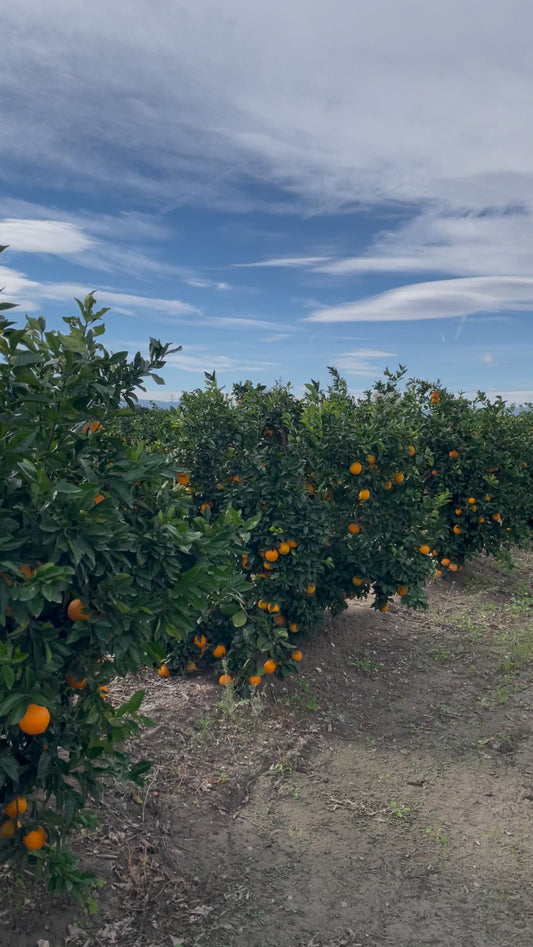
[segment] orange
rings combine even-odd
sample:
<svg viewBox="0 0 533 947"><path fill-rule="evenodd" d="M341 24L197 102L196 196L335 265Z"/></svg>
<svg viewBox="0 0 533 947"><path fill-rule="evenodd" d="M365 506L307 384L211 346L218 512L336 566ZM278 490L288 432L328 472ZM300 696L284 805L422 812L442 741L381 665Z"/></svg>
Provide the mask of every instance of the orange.
<svg viewBox="0 0 533 947"><path fill-rule="evenodd" d="M382 486L384 490L390 490L392 487L392 481L388 480L384 482Z"/></svg>
<svg viewBox="0 0 533 947"><path fill-rule="evenodd" d="M431 473L434 477L435 476L438 474L438 470L436 469L432 469Z"/></svg>
<svg viewBox="0 0 533 947"><path fill-rule="evenodd" d="M438 404L440 400L440 395L439 391L435 390L432 390L430 394L430 399L432 404Z"/></svg>
<svg viewBox="0 0 533 947"><path fill-rule="evenodd" d="M302 660L303 656L302 651L298 649L295 650L291 652L291 657L294 661L298 662Z"/></svg>
<svg viewBox="0 0 533 947"><path fill-rule="evenodd" d="M462 531L460 527L456 524L453 527L453 532L457 535L459 535Z"/></svg>
<svg viewBox="0 0 533 947"><path fill-rule="evenodd" d="M387 612L389 609L389 603L387 603L379 609L382 612Z"/></svg>
<svg viewBox="0 0 533 947"><path fill-rule="evenodd" d="M284 626L286 623L286 619L283 615L279 614L277 615L276 615L274 620L276 624L280 626Z"/></svg>
<svg viewBox="0 0 533 947"><path fill-rule="evenodd" d="M396 590L398 595L402 597L406 595L408 591L408 587L404 585L398 585Z"/></svg>
<svg viewBox="0 0 533 947"><path fill-rule="evenodd" d="M66 683L72 688L76 690L80 690L84 688L87 682L87 678L80 679L76 679L73 674L69 672L66 676Z"/></svg>
<svg viewBox="0 0 533 947"><path fill-rule="evenodd" d="M0 828L0 838L7 839L12 837L15 833L16 827L15 823L12 819L8 819L3 822Z"/></svg>
<svg viewBox="0 0 533 947"><path fill-rule="evenodd" d="M455 514L458 516L462 514L463 512L462 508L456 508L455 510Z"/></svg>
<svg viewBox="0 0 533 947"><path fill-rule="evenodd" d="M187 672L191 673L197 670L197 666L194 661L189 661L186 666L186 668Z"/></svg>
<svg viewBox="0 0 533 947"><path fill-rule="evenodd" d="M486 495L485 497L485 501L489 502L492 499L490 495Z"/></svg>
<svg viewBox="0 0 533 947"><path fill-rule="evenodd" d="M207 502L205 502L200 505L200 512L203 513L208 511L211 510L211 504Z"/></svg>
<svg viewBox="0 0 533 947"><path fill-rule="evenodd" d="M51 716L48 708L31 702L28 706L24 715L18 723L21 730L27 734L32 735L42 734L47 728L50 722Z"/></svg>
<svg viewBox="0 0 533 947"><path fill-rule="evenodd" d="M356 586L360 586L365 583L363 578L358 576L354 576L352 579L352 583Z"/></svg>
<svg viewBox="0 0 533 947"><path fill-rule="evenodd" d="M450 450L449 453L450 458L455 459L457 459L459 455L458 451L454 449L455 450Z"/></svg>
<svg viewBox="0 0 533 947"><path fill-rule="evenodd" d="M436 569L435 572L435 576L438 577L442 576L442 570L438 569Z"/></svg>
<svg viewBox="0 0 533 947"><path fill-rule="evenodd" d="M181 485L186 486L189 484L190 480L189 474L183 471L179 471L176 477L176 482Z"/></svg>
<svg viewBox="0 0 533 947"><path fill-rule="evenodd" d="M299 624L295 622L291 622L288 626L288 630L292 633L297 633L299 630Z"/></svg>
<svg viewBox="0 0 533 947"><path fill-rule="evenodd" d="M19 567L19 568L26 578L30 579L33 575L35 570L31 567L28 565L23 565Z"/></svg>
<svg viewBox="0 0 533 947"><path fill-rule="evenodd" d="M458 570L458 565L454 563L450 562L449 566L448 567L450 571L455 572Z"/></svg>
<svg viewBox="0 0 533 947"><path fill-rule="evenodd" d="M262 610L268 610L269 606L269 603L265 602L264 600L260 599L257 603L257 607Z"/></svg>
<svg viewBox="0 0 533 947"><path fill-rule="evenodd" d="M264 663L263 667L266 674L273 674L276 670L276 666L277 668L276 662L272 659L267 659Z"/></svg>
<svg viewBox="0 0 533 947"><path fill-rule="evenodd" d="M289 542L281 542L279 546L279 553L282 555L286 555L290 554L291 546Z"/></svg>
<svg viewBox="0 0 533 947"><path fill-rule="evenodd" d="M290 539L289 541L288 539L288 545L289 545L291 549L297 548L298 544L294 539Z"/></svg>
<svg viewBox="0 0 533 947"><path fill-rule="evenodd" d="M74 622L84 620L88 620L90 617L90 613L84 610L85 607L80 599L76 598L69 603L67 610L67 614L69 619Z"/></svg>
<svg viewBox="0 0 533 947"><path fill-rule="evenodd" d="M102 502L105 498L103 494L99 493L95 496L94 500L94 504L97 505Z"/></svg>
<svg viewBox="0 0 533 947"><path fill-rule="evenodd" d="M5 808L5 813L12 818L14 818L25 813L28 807L27 801L24 797L19 795L12 800Z"/></svg>
<svg viewBox="0 0 533 947"><path fill-rule="evenodd" d="M348 530L350 534L355 535L359 534L361 531L361 527L358 523L354 522L350 522L348 525Z"/></svg>
<svg viewBox="0 0 533 947"><path fill-rule="evenodd" d="M414 445L409 445L406 450L407 454L412 457L416 454L416 449Z"/></svg>
<svg viewBox="0 0 533 947"><path fill-rule="evenodd" d="M360 462L354 462L350 465L349 469L351 474L356 475L360 474L362 470L362 466Z"/></svg>
<svg viewBox="0 0 533 947"><path fill-rule="evenodd" d="M485 517L481 516L478 521L481 524L485 522Z"/></svg>
<svg viewBox="0 0 533 947"><path fill-rule="evenodd" d="M27 850L33 851L41 849L47 841L47 835L41 825L36 829L31 831L22 837L22 841Z"/></svg>
<svg viewBox="0 0 533 947"><path fill-rule="evenodd" d="M163 663L158 670L158 675L163 678L167 678L170 677L171 673L167 666Z"/></svg>
<svg viewBox="0 0 533 947"><path fill-rule="evenodd" d="M306 588L306 594L310 596L314 594L316 590L316 586L314 584L308 583L307 587Z"/></svg>
<svg viewBox="0 0 533 947"><path fill-rule="evenodd" d="M203 648L207 645L207 640L206 636L202 634L203 635L196 635L193 639L193 643L199 648Z"/></svg>
<svg viewBox="0 0 533 947"><path fill-rule="evenodd" d="M368 463L368 464L372 466L376 464L376 459L377 461L376 455L369 453L366 458Z"/></svg>
<svg viewBox="0 0 533 947"><path fill-rule="evenodd" d="M474 505L476 504L476 500L475 497L469 497L467 502L468 502L469 505Z"/></svg>
<svg viewBox="0 0 533 947"><path fill-rule="evenodd" d="M258 675L250 675L248 678L248 683L253 686L258 686L261 682L261 677Z"/></svg>
<svg viewBox="0 0 533 947"><path fill-rule="evenodd" d="M103 686L99 686L99 690L102 697L102 698L107 695L108 691L108 686L106 685L101 685Z"/></svg>
<svg viewBox="0 0 533 947"><path fill-rule="evenodd" d="M358 496L361 501L365 501L369 499L370 497L370 490L366 489L362 489L359 493Z"/></svg>
<svg viewBox="0 0 533 947"><path fill-rule="evenodd" d="M84 425L83 430L83 434L93 433L101 429L102 429L102 425L96 421L92 421L94 422L89 422Z"/></svg>
<svg viewBox="0 0 533 947"><path fill-rule="evenodd" d="M401 472L396 472L393 477L394 482L398 484L399 484L403 483L405 479L405 475Z"/></svg>
<svg viewBox="0 0 533 947"><path fill-rule="evenodd" d="M274 565L268 562L265 562L264 564L264 568L268 571L272 570Z"/></svg>
<svg viewBox="0 0 533 947"><path fill-rule="evenodd" d="M450 559L445 557L441 559L441 565L445 566L446 568L450 563Z"/></svg>
<svg viewBox="0 0 533 947"><path fill-rule="evenodd" d="M268 607L268 611L272 614L274 614L279 613L280 609L280 608L279 604L271 604L269 603Z"/></svg>
<svg viewBox="0 0 533 947"><path fill-rule="evenodd" d="M215 658L222 658L226 653L226 648L223 644L219 644L213 649L212 653Z"/></svg>
<svg viewBox="0 0 533 947"><path fill-rule="evenodd" d="M218 682L220 685L227 686L231 684L233 680L233 676L229 674L226 673L219 676Z"/></svg>
<svg viewBox="0 0 533 947"><path fill-rule="evenodd" d="M429 555L430 553L430 547L426 544L424 544L419 547L418 551L421 553L425 555Z"/></svg>
<svg viewBox="0 0 533 947"><path fill-rule="evenodd" d="M310 495L314 495L315 494L315 490L314 486L310 483L305 483L305 488Z"/></svg>
<svg viewBox="0 0 533 947"><path fill-rule="evenodd" d="M265 553L265 558L268 562L272 563L276 562L279 557L278 550L274 549L268 549Z"/></svg>

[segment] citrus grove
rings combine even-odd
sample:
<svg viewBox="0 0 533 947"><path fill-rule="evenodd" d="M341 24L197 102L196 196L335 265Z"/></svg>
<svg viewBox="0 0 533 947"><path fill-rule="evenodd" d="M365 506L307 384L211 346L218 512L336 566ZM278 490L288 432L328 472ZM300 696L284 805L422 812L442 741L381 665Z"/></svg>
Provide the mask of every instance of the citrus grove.
<svg viewBox="0 0 533 947"><path fill-rule="evenodd" d="M478 395L473 401L418 379L407 381L402 367L356 401L333 368L325 391L313 380L298 399L287 384L268 388L245 381L226 394L208 373L204 388L187 393L173 410L138 408L135 393L148 376L156 380L171 348L151 339L148 358L108 352L99 340L105 329L93 295L78 303L80 315L66 319L66 332L48 331L43 318L27 318L22 328L0 314L0 630L0 856L43 864L52 888L72 890L81 876L64 841L73 827L91 824L87 805L96 799L103 780L112 773L140 781L149 764L132 764L120 744L143 724L141 690L120 706L113 698L113 680L148 666L163 679L211 667L219 683L252 695L265 681L297 670L305 661L307 635L320 627L326 610L335 615L353 598L369 599L373 608L385 613L393 601L412 607L424 606L427 580L458 572L467 558L530 542L533 522L533 414Z"/></svg>

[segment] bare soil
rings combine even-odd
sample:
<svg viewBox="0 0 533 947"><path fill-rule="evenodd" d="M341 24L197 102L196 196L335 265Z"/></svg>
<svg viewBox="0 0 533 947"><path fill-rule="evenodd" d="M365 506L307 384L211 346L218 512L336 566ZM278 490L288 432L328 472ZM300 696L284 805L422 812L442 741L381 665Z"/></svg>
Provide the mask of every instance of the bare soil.
<svg viewBox="0 0 533 947"><path fill-rule="evenodd" d="M533 733L531 712L533 701L533 554L520 552L512 570L483 557L460 574L432 584L428 611L411 613L398 602L385 614L352 604L345 614L326 623L324 633L300 644L305 656L300 675L288 681L268 682L256 698L242 702L204 676L161 680L150 672L112 686L112 698L119 700L141 686L147 690L143 707L156 724L144 731L134 753L154 760L144 789L110 785L99 808L100 829L75 843L84 864L105 880L94 917L39 888L30 876L14 878L4 869L0 910L0 943L15 947L353 947L490 947L530 947L533 943Z"/></svg>

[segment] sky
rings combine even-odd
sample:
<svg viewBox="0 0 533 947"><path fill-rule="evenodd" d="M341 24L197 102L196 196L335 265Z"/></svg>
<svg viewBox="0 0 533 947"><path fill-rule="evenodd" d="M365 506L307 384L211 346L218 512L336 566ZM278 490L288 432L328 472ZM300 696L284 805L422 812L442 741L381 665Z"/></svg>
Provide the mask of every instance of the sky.
<svg viewBox="0 0 533 947"><path fill-rule="evenodd" d="M203 371L216 371L220 383L290 381L298 395L311 377L327 384L329 366L336 366L356 394L370 387L387 366L470 393L480 390L518 404L533 400L533 61L533 7L525 0L276 0L105 0L20 0L1 11L3 71L0 104L0 243L10 246L0 257L2 297L20 304L12 319L43 313L52 328L77 310L73 299L94 290L101 305L110 306L104 339L110 350L146 351L150 335L183 347L166 363L164 390L150 382L143 397L171 400L203 383Z"/></svg>

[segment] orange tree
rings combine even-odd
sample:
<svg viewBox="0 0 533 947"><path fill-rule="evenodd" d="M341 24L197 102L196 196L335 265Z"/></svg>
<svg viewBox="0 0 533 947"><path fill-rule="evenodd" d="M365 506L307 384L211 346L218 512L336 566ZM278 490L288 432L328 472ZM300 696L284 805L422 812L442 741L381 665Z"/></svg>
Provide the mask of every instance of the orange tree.
<svg viewBox="0 0 533 947"><path fill-rule="evenodd" d="M297 636L319 625L325 610L339 611L350 597L374 594L373 606L385 610L396 593L412 606L424 604L423 584L435 568L430 554L438 527L438 509L444 498L427 494L419 465L424 453L418 442L422 416L413 396L406 410L396 388L399 374L359 404L348 395L345 385L334 371L334 382L324 394L316 383L309 384L305 399L297 400L287 387L279 385L270 390L247 382L234 387L233 398L217 388L215 376L207 376L207 388L184 395L175 416L176 462L198 510L208 517L230 504L248 516L261 514L240 564L249 584L238 613L221 608L205 631L204 660L220 656L225 672L223 683L235 678L239 684L255 686L263 675L295 669L301 657Z"/></svg>
<svg viewBox="0 0 533 947"><path fill-rule="evenodd" d="M176 472L168 458L109 434L106 428L122 402L135 403L134 389L163 365L169 348L151 339L149 357L110 354L97 340L104 330L101 319L106 310L94 311L94 298L90 295L80 306L80 316L66 319L67 332L47 331L44 318L28 318L22 328L0 316L0 858L32 857L47 865L51 886L70 889L81 882L72 854L61 843L71 828L89 821L83 807L97 796L102 778L109 773L140 779L148 764L132 764L118 744L138 729L142 690L118 707L107 690L112 678L135 670L142 664L161 665L173 639L188 638L232 580L234 556L246 537L241 519L232 509L213 523L196 515L186 490L174 481Z"/></svg>
<svg viewBox="0 0 533 947"><path fill-rule="evenodd" d="M448 498L441 508L441 529L437 541L440 565L444 569L456 570L466 559L483 552L495 555L512 544L529 543L531 522L533 515L533 441L527 415L518 413L500 398L491 401L481 392L472 400L449 393L445 388L414 380L410 386L411 393L424 405L424 420L421 433L428 452L425 476L428 492L433 495L448 490Z"/></svg>

